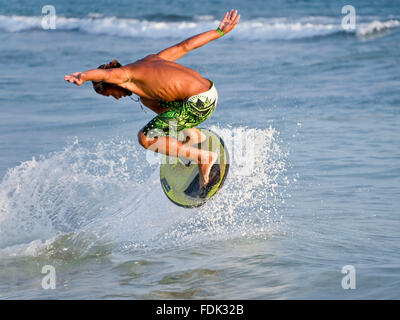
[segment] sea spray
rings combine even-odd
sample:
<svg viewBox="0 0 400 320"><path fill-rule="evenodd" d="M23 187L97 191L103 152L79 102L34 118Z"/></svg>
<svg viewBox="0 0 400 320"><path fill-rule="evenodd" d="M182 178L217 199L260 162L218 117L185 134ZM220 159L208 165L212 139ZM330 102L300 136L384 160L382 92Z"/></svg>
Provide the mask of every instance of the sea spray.
<svg viewBox="0 0 400 320"><path fill-rule="evenodd" d="M65 257L79 257L97 242L106 244L118 250L156 249L191 243L205 242L219 239L266 234L281 223L282 218L278 210L285 200L288 181L286 175L288 154L281 147L282 142L276 129L270 127L266 129L251 129L244 127L224 127L212 126L212 130L222 137L231 156L230 173L220 193L203 207L195 209L183 209L172 204L163 194L159 181L159 165L151 165L146 162L145 151L136 142L129 139L113 138L107 141L80 143L77 139L62 151L25 162L9 170L0 185L0 248L24 244L41 248L33 251L48 255L65 253ZM78 243L81 249L77 252L71 247ZM60 247L59 243L65 244L62 250L55 249Z"/></svg>

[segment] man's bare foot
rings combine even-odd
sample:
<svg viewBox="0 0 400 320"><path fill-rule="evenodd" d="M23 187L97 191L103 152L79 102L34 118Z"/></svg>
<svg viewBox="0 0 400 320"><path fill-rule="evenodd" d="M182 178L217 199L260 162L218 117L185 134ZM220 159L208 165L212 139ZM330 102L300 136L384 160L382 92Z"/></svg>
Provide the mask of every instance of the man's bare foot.
<svg viewBox="0 0 400 320"><path fill-rule="evenodd" d="M209 159L203 163L199 163L199 170L200 184L200 188L202 188L206 187L209 182L209 177L212 166L215 164L218 158L218 154L213 152L211 154L210 152L211 158L212 159Z"/></svg>

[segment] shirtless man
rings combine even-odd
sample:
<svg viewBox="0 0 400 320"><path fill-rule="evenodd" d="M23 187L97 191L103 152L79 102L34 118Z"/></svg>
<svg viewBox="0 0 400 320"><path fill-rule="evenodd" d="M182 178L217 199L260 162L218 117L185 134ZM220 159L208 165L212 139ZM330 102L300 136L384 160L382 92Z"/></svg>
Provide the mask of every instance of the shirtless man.
<svg viewBox="0 0 400 320"><path fill-rule="evenodd" d="M204 78L197 72L174 62L190 51L202 46L211 41L219 38L231 31L236 25L240 18L236 9L226 13L217 30L208 31L192 37L162 51L156 54L152 54L133 63L123 66L115 60L96 69L83 72L78 72L65 76L65 80L80 86L87 81L92 81L95 91L105 96L113 96L116 100L134 93L139 96L143 104L158 114L143 128L138 133L139 143L145 148L160 153L173 156L179 156L197 162L199 166L200 184L201 188L205 188L214 181L210 177L210 172L218 157L217 153L192 147L205 139L204 135L194 127L206 120L214 112L218 98L218 93L212 81ZM180 132L182 129L187 139L182 142L173 136L173 132Z"/></svg>

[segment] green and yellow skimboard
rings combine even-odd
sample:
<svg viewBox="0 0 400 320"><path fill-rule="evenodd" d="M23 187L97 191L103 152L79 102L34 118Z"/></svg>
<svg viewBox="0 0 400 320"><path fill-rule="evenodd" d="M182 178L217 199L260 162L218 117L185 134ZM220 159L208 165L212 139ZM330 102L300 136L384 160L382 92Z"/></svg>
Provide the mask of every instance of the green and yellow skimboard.
<svg viewBox="0 0 400 320"><path fill-rule="evenodd" d="M216 181L206 189L201 190L199 186L199 175L198 164L184 159L165 156L163 157L160 172L160 181L163 189L168 198L174 203L179 206L187 208L193 208L201 206L217 193L223 185L229 170L229 156L222 139L216 134L210 130L197 128L206 135L206 139L196 147L205 150L212 151L218 153L219 157L213 169L219 170L216 176Z"/></svg>

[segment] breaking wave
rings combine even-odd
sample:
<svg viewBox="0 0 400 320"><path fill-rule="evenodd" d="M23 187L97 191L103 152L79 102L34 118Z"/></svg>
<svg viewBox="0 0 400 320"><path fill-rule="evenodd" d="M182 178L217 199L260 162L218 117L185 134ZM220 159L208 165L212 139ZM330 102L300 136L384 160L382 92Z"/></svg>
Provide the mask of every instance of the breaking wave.
<svg viewBox="0 0 400 320"><path fill-rule="evenodd" d="M163 38L173 38L180 39L187 36L188 32L192 34L199 33L205 30L215 28L219 22L214 16L202 16L197 18L171 15L157 15L147 16L137 19L110 17L106 17L100 14L90 14L86 17L82 18L57 16L56 23L56 29L60 31L73 31L96 35L104 35L126 37L142 37L158 39ZM393 18L383 22L367 16L357 23L357 29L350 31L346 31L342 28L340 18L324 17L305 17L296 19L282 18L261 18L250 20L242 20L237 27L235 32L229 35L235 39L260 40L286 40L307 38L319 36L326 36L343 33L351 34L362 37L400 27L400 21ZM37 16L8 16L0 15L0 30L8 32L24 32L34 30L42 30L41 22L43 17Z"/></svg>

